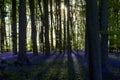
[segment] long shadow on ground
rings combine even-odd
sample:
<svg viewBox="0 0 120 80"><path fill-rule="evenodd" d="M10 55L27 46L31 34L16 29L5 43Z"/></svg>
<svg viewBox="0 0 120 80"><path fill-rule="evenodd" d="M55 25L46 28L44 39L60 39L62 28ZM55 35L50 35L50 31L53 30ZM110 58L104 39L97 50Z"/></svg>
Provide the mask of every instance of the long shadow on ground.
<svg viewBox="0 0 120 80"><path fill-rule="evenodd" d="M48 71L51 71L49 70L53 68L56 63L56 62L62 60L60 61L64 60L62 59L64 55L62 52L61 54L59 53L56 55L55 56L52 60L51 62L46 62L46 66L43 66L45 67L40 70L39 71L37 75L36 76L37 80L48 80L54 78L54 79L57 78L55 75L51 75L57 72L54 72L54 70L52 70L53 72L52 73ZM55 67L57 67L56 65Z"/></svg>
<svg viewBox="0 0 120 80"><path fill-rule="evenodd" d="M89 80L88 69L88 65L86 61L84 56L81 54L84 54L80 52L82 51L78 52L72 51L73 55L74 54L77 61L76 61L79 67L78 68L78 72L79 70L78 74L79 72L84 78L84 80Z"/></svg>
<svg viewBox="0 0 120 80"><path fill-rule="evenodd" d="M68 54L67 59L68 57L68 62L67 60L68 64L67 62L68 68L68 80L77 80L77 78L75 68L72 56L72 53L66 53Z"/></svg>

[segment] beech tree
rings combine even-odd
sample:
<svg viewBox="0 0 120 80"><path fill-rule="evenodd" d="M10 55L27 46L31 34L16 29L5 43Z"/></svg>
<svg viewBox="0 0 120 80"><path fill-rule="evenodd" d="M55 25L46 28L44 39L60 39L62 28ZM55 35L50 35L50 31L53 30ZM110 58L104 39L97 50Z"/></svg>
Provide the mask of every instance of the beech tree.
<svg viewBox="0 0 120 80"><path fill-rule="evenodd" d="M46 55L48 55L49 57L50 53L50 49L49 36L49 26L48 13L48 0L43 0L44 10L44 20L45 34L45 47Z"/></svg>
<svg viewBox="0 0 120 80"><path fill-rule="evenodd" d="M90 75L89 73L90 77L90 80L102 80L102 76L101 61L101 57L100 42L99 31L98 24L99 26L98 21L98 11L97 0L86 0L86 30L89 30L87 31L88 33L88 39L87 37L88 41L87 39L88 43L88 47L89 61L89 69Z"/></svg>
<svg viewBox="0 0 120 80"><path fill-rule="evenodd" d="M16 26L17 21L15 20L17 20L16 13L16 0L12 0L12 49L14 54L17 54L17 24Z"/></svg>
<svg viewBox="0 0 120 80"><path fill-rule="evenodd" d="M1 52L4 52L5 50L5 32L6 34L5 27L5 15L6 17L5 10L5 1L3 0L0 1L1 3L1 10L0 8L1 12L0 11L1 15L1 28L0 26L1 30L0 28L1 32L0 31L1 35L0 39L1 37L1 39L0 43L1 41L0 49L1 47Z"/></svg>
<svg viewBox="0 0 120 80"><path fill-rule="evenodd" d="M107 10L108 6L107 7L108 0L101 0L100 3L100 23L101 37L101 53L102 67L102 75L104 80L106 80L105 77L105 76L108 72L107 66L108 62L108 8Z"/></svg>
<svg viewBox="0 0 120 80"><path fill-rule="evenodd" d="M26 0L20 0L19 5L19 50L18 57L18 61L24 63L28 61L28 59L26 53L26 25L27 27L26 22Z"/></svg>
<svg viewBox="0 0 120 80"><path fill-rule="evenodd" d="M32 42L32 47L34 55L38 55L37 43L37 39L36 41L37 37L37 32L35 22L35 13L34 9L35 5L34 7L34 1L33 0L29 0L30 11L31 15L31 26L32 32L31 36Z"/></svg>
<svg viewBox="0 0 120 80"><path fill-rule="evenodd" d="M66 4L67 8L67 46L68 54L72 53L71 52L71 48L70 39L70 4L69 0L67 0Z"/></svg>

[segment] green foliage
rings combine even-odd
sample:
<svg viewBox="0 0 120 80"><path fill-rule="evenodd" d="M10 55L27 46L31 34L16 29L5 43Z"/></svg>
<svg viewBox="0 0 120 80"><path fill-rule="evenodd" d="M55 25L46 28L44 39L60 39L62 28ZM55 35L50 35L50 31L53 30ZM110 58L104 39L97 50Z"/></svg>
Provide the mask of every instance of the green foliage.
<svg viewBox="0 0 120 80"><path fill-rule="evenodd" d="M108 33L109 37L109 41L112 45L109 46L112 47L120 49L120 45L119 47L120 43L120 36L119 38L120 31L120 27L119 26L120 22L119 21L120 17L119 10L120 12L119 6L120 8L120 4L119 0L111 0L113 1L109 0L108 1L108 23L109 29Z"/></svg>

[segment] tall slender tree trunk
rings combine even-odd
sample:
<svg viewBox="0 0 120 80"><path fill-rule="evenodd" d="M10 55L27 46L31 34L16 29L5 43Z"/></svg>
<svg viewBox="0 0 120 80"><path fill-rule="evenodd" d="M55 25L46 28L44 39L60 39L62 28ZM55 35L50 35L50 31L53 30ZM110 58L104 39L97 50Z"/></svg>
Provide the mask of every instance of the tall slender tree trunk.
<svg viewBox="0 0 120 80"><path fill-rule="evenodd" d="M53 8L52 9L53 2L52 1L54 0L50 0L50 10L51 22L51 50L55 49L54 48L53 43L53 22L52 24L53 20L53 10L52 12Z"/></svg>
<svg viewBox="0 0 120 80"><path fill-rule="evenodd" d="M17 54L17 31L16 18L16 0L12 0L12 49L14 54Z"/></svg>
<svg viewBox="0 0 120 80"><path fill-rule="evenodd" d="M38 55L37 42L37 34L35 22L35 15L34 6L35 8L34 2L35 4L34 0L29 0L30 10L31 16L31 20L32 34L31 33L32 41L32 48L33 46L32 50L33 48L33 53L34 55Z"/></svg>
<svg viewBox="0 0 120 80"><path fill-rule="evenodd" d="M62 48L62 32L61 19L61 0L58 0L58 8L59 20L59 27L58 25L59 29L59 51L61 54Z"/></svg>
<svg viewBox="0 0 120 80"><path fill-rule="evenodd" d="M26 63L28 60L26 53L26 25L27 27L26 20L26 0L20 0L19 5L19 48L18 61L22 63Z"/></svg>
<svg viewBox="0 0 120 80"><path fill-rule="evenodd" d="M88 45L89 47L88 42L89 42L88 37L88 31L87 33L88 29L87 31L88 28L86 26L85 35L85 53L86 61L88 61L89 52L88 48L89 49Z"/></svg>
<svg viewBox="0 0 120 80"><path fill-rule="evenodd" d="M1 24L2 26L1 22L1 18L0 20L0 53L1 51L1 32L2 30L1 29ZM1 15L1 11L2 11L0 7L0 17ZM1 5L1 4L0 3L0 5Z"/></svg>
<svg viewBox="0 0 120 80"><path fill-rule="evenodd" d="M1 52L4 52L5 50L5 17L2 17L1 22ZM2 16L4 16L4 13L2 13Z"/></svg>
<svg viewBox="0 0 120 80"><path fill-rule="evenodd" d="M67 46L68 54L72 53L71 52L71 48L70 39L70 5L69 0L67 0L67 42L68 40Z"/></svg>
<svg viewBox="0 0 120 80"><path fill-rule="evenodd" d="M40 18L41 16L41 24L42 22L41 28L41 32L39 34L39 39L42 41L40 41L42 45L41 44L41 49L44 53L44 41L45 43L44 38L44 15L43 17L44 12L43 14L41 3L40 5L41 1L39 0L38 1L39 9L41 14Z"/></svg>
<svg viewBox="0 0 120 80"><path fill-rule="evenodd" d="M63 44L64 42L63 46L64 50L66 49L66 16L65 11L65 7L64 8L64 26L63 24L64 28L64 41ZM65 1L64 0L64 5L65 5Z"/></svg>
<svg viewBox="0 0 120 80"><path fill-rule="evenodd" d="M89 52L88 50L89 56L89 66L90 76L90 80L102 80L102 75L101 62L101 58L100 43L99 31L98 26L98 11L97 0L86 0L86 28L88 29L85 29L89 31L87 31L88 33L88 46L89 50L88 48Z"/></svg>
<svg viewBox="0 0 120 80"><path fill-rule="evenodd" d="M1 3L2 4L1 7L1 52L4 52L5 50L5 15L6 17L5 12L5 4L4 0L2 0Z"/></svg>
<svg viewBox="0 0 120 80"><path fill-rule="evenodd" d="M2 52L2 24L0 19L0 52ZM1 12L0 15L1 17ZM1 11L1 10L0 9L0 11Z"/></svg>
<svg viewBox="0 0 120 80"><path fill-rule="evenodd" d="M48 0L43 0L44 10L44 19L45 33L45 46L46 50L44 51L46 51L46 55L48 55L49 57L50 53L50 49L49 36L49 22L48 18L49 20L48 15Z"/></svg>
<svg viewBox="0 0 120 80"><path fill-rule="evenodd" d="M101 53L102 67L102 72L103 80L106 80L104 76L108 73L107 67L108 61L108 33L107 35L108 27L108 21L106 20L108 20L107 16L108 18L107 8L107 4L108 0L101 0L100 7L100 22L101 36Z"/></svg>
<svg viewBox="0 0 120 80"><path fill-rule="evenodd" d="M58 28L59 24L58 26L59 21L58 17L59 19L58 10L58 2L59 1L55 0L55 5L56 3L55 8L56 13L55 17L55 21L56 19L55 24L56 24L55 28L56 38L56 49L59 49L59 26Z"/></svg>

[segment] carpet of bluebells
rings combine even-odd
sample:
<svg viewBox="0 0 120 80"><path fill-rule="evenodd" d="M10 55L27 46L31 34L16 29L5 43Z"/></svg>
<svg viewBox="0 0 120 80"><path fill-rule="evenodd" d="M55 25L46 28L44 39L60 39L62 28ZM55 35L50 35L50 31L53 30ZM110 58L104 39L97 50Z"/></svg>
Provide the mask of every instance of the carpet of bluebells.
<svg viewBox="0 0 120 80"><path fill-rule="evenodd" d="M51 56L47 56L42 52L38 52L40 53L36 56L33 55L32 52L27 52L27 56L29 60L29 63L22 64L17 62L17 58L18 56L10 52L0 53L0 80L89 80L89 76L88 63L85 56L84 51L85 50L72 50L72 52L71 54L67 54L67 51L65 51L61 53L53 51L51 51ZM117 54L111 53L113 54L109 54L108 71L109 69L110 75L107 75L108 79L109 80L120 80L120 54L116 53Z"/></svg>

